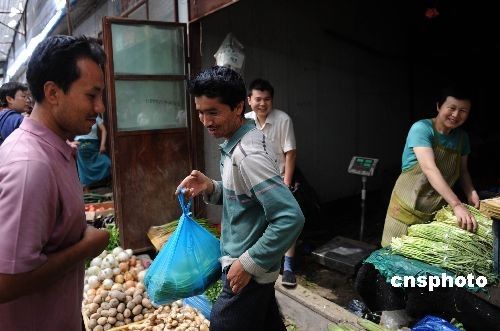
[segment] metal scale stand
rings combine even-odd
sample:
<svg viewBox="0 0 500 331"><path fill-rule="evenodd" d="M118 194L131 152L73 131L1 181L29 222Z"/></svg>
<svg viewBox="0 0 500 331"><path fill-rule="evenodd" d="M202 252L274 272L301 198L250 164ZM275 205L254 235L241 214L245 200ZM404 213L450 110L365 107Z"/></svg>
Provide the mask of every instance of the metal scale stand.
<svg viewBox="0 0 500 331"><path fill-rule="evenodd" d="M373 251L377 248L376 246L363 242L365 216L366 186L367 178L374 175L375 168L378 162L378 159L356 156L351 159L348 169L348 173L361 176L362 187L361 194L361 218L359 236L359 240L356 240L340 236L334 238L317 250L312 252L314 259L319 263L332 269L351 274L355 273L359 264Z"/></svg>

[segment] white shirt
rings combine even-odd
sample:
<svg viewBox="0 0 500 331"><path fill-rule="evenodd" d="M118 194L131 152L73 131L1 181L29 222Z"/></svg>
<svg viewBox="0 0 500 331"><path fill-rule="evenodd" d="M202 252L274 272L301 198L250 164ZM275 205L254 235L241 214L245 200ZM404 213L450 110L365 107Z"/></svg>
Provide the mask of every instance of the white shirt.
<svg viewBox="0 0 500 331"><path fill-rule="evenodd" d="M278 109L272 109L268 115L264 124L262 127L256 117L255 111L251 111L245 114L246 118L254 120L257 128L263 132L271 147L277 156L277 160L281 175L284 176L285 164L285 153L291 150L296 150L296 144L292 120L291 119L288 114Z"/></svg>

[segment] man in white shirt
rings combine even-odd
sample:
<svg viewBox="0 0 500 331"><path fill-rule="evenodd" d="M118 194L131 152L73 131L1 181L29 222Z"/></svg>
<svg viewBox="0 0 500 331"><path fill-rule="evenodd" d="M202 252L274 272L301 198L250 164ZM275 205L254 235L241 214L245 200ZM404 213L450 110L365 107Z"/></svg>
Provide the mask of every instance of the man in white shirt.
<svg viewBox="0 0 500 331"><path fill-rule="evenodd" d="M296 158L296 144L292 120L286 113L278 109L273 109L274 88L268 81L261 79L256 79L249 85L248 94L248 102L252 111L245 114L245 117L254 120L257 128L263 132L269 144L274 151L277 157L277 165L284 182L292 190ZM283 286L296 287L296 279L293 270L293 261L295 253L295 242L286 253L284 264L282 282Z"/></svg>

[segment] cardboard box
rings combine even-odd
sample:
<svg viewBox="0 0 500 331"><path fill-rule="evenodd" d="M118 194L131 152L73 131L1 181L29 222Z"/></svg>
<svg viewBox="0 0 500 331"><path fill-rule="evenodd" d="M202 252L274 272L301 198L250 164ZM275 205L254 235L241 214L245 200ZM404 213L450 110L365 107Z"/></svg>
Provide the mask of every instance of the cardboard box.
<svg viewBox="0 0 500 331"><path fill-rule="evenodd" d="M114 214L114 202L112 201L106 201L108 202L96 203L90 203L85 205L87 210L87 207L94 206L95 211L85 211L86 216L86 220L91 222L100 216L106 216ZM99 209L104 208L103 211Z"/></svg>

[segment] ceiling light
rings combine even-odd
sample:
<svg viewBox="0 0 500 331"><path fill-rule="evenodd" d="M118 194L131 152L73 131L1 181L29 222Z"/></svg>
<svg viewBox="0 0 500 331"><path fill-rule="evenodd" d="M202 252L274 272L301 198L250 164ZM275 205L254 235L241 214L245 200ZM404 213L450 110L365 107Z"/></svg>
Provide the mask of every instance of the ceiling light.
<svg viewBox="0 0 500 331"><path fill-rule="evenodd" d="M64 0L54 0L56 6L56 10L60 10L64 8L66 5L66 1Z"/></svg>
<svg viewBox="0 0 500 331"><path fill-rule="evenodd" d="M36 46L43 40L57 23L60 19L63 13L62 10L58 10L50 20L45 26L43 30L37 35L31 38L25 49L22 50L11 65L9 65L6 73L7 81L9 81L18 71L22 65L25 65L27 60L28 60Z"/></svg>
<svg viewBox="0 0 500 331"><path fill-rule="evenodd" d="M21 14L21 11L18 9L14 7L12 7L9 14L9 17L13 17L19 14Z"/></svg>

